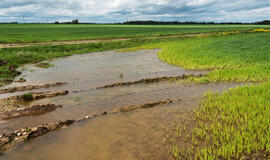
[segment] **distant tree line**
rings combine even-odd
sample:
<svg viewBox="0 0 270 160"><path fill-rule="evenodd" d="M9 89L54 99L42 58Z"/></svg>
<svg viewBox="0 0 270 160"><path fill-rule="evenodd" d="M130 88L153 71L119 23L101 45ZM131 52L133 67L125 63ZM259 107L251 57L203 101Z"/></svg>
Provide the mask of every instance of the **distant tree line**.
<svg viewBox="0 0 270 160"><path fill-rule="evenodd" d="M18 22L1 22L0 24L18 24Z"/></svg>
<svg viewBox="0 0 270 160"><path fill-rule="evenodd" d="M149 20L151 21L128 21L121 24L134 25L168 25L185 24L253 24L266 25L270 25L270 20L266 20L259 22L248 23L236 22L218 22L220 23L214 22L203 22L187 21L183 22L173 21L153 21ZM116 24L120 24L122 23L118 23Z"/></svg>
<svg viewBox="0 0 270 160"><path fill-rule="evenodd" d="M116 23L102 23L105 24L117 24L122 25L120 24L131 25L173 25L190 24L242 24L259 25L270 25L270 20L266 20L255 22L250 23L234 22L203 22L187 21L183 22L173 21L154 21L151 20L147 21L129 21L121 23L122 22ZM88 22L80 23L78 19L74 19L74 20L66 22L63 22L55 21L54 24L99 24L97 23L86 23ZM18 22L0 22L0 24L18 24ZM41 22L42 23L31 23L34 24L45 24ZM28 24L30 24L29 22Z"/></svg>
<svg viewBox="0 0 270 160"><path fill-rule="evenodd" d="M79 20L77 19L75 19L70 22L61 22L61 24L79 24ZM55 20L55 24L60 24L60 22L56 21Z"/></svg>
<svg viewBox="0 0 270 160"><path fill-rule="evenodd" d="M270 20L266 20L259 22L255 22L255 24L264 25L270 25Z"/></svg>

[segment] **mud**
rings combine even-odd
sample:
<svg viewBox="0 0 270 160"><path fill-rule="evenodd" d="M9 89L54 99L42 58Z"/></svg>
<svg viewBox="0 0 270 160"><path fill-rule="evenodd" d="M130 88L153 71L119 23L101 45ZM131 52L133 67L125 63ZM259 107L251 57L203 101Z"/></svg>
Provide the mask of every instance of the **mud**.
<svg viewBox="0 0 270 160"><path fill-rule="evenodd" d="M16 109L18 110L12 110L0 113L0 121L5 120L13 119L16 118L24 116L29 116L38 115L46 113L51 112L60 107L62 107L61 105L49 104L41 104L39 105L35 105L31 107Z"/></svg>
<svg viewBox="0 0 270 160"><path fill-rule="evenodd" d="M61 86L66 84L68 83L62 82L55 82L57 83L53 83L49 84L49 83L42 85L33 85L21 86L9 88L0 89L0 94L10 93L19 92L32 90L44 88L48 88L52 87Z"/></svg>
<svg viewBox="0 0 270 160"><path fill-rule="evenodd" d="M5 151L26 140L32 139L55 130L59 129L64 126L69 126L75 122L72 120L68 120L63 122L62 121L50 123L50 124L41 125L36 127L30 128L24 128L17 131L8 133L9 134L4 134L0 135L0 154Z"/></svg>
<svg viewBox="0 0 270 160"><path fill-rule="evenodd" d="M104 86L98 87L96 88L99 89L109 88L111 87L122 86L138 84L143 83L151 83L163 81L170 80L178 80L185 79L189 77L199 77L206 76L200 73L197 75L191 74L189 75L183 74L179 76L167 76L151 78L141 79L137 81L122 82L110 84Z"/></svg>
<svg viewBox="0 0 270 160"><path fill-rule="evenodd" d="M27 81L23 78L21 78L15 81L15 82L19 83L23 83Z"/></svg>
<svg viewBox="0 0 270 160"><path fill-rule="evenodd" d="M163 104L166 104L175 102L180 100L180 98L175 98L177 99L170 99L156 102L148 103L140 105L135 105L122 107L119 111L124 112L128 112L136 109L143 108L148 108Z"/></svg>
<svg viewBox="0 0 270 160"><path fill-rule="evenodd" d="M33 100L37 100L50 97L55 97L61 95L66 95L70 92L68 91L53 91L51 92L36 92L38 93L33 92L33 93L31 92L23 95L19 95L10 97L3 99L4 101L15 102L21 102Z"/></svg>

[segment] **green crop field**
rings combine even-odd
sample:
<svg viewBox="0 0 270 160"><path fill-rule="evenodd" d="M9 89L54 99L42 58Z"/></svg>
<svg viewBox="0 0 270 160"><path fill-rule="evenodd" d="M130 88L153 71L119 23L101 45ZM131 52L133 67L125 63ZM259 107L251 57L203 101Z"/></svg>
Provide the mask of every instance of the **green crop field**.
<svg viewBox="0 0 270 160"><path fill-rule="evenodd" d="M270 32L265 33L245 34L207 38L198 38L159 44L163 49L159 54L159 58L171 64L178 65L188 69L211 69L212 71L203 80L209 82L260 82L259 84L249 85L232 89L221 94L222 95L211 93L206 94L200 108L195 113L195 127L189 139L189 147L186 147L174 145L172 151L176 159L186 158L189 159L240 159L246 157L269 158L270 154L270 91ZM158 44L147 46L143 46L150 48Z"/></svg>
<svg viewBox="0 0 270 160"><path fill-rule="evenodd" d="M157 36L164 35L182 34L189 33L211 32L233 30L238 30L254 28L265 28L270 26L258 25L101 25L73 24L0 24L0 43L19 43L38 42L61 41L74 40L97 39L102 39L117 38Z"/></svg>
<svg viewBox="0 0 270 160"><path fill-rule="evenodd" d="M270 153L270 50L270 31L261 29L259 33L252 32L241 33L236 31L212 35L199 35L195 37L186 38L138 39L116 42L107 42L83 44L48 46L35 46L19 48L4 48L0 49L0 82L11 81L17 74L15 70L19 66L26 63L33 63L52 58L105 50L128 48L127 50L159 48L163 49L158 53L158 57L162 60L170 64L180 66L186 69L197 70L209 70L210 72L205 77L189 79L190 82L209 83L209 82L216 83L248 83L249 85L242 86L226 91L221 94L207 93L203 99L201 106L196 109L194 116L192 132L184 132L186 127L181 124L176 130L176 137L171 151L176 159L239 159L247 157L251 157L259 159L269 159ZM267 28L267 26L225 25L189 25L139 26L110 25L0 25L0 41L4 43L25 42L52 41L104 38L136 37L191 33L210 32L234 30L241 30L253 28ZM188 141L188 145L181 145L184 138Z"/></svg>
<svg viewBox="0 0 270 160"><path fill-rule="evenodd" d="M196 38L151 44L147 44L136 48L127 49L131 50L157 48L163 48L158 54L160 59L168 63L182 67L186 69L199 70L212 70L206 77L189 80L201 83L207 83L211 82L216 83L234 82L249 83L248 85L228 90L221 94L217 94L210 92L206 94L200 107L196 109L193 122L192 132L186 132L186 125L180 124L174 128L173 141L171 152L176 159L241 159L247 157L262 159L270 159L270 153L270 91L270 32L241 34L225 36L207 37L202 38L199 36ZM187 145L183 145L183 141L187 141Z"/></svg>

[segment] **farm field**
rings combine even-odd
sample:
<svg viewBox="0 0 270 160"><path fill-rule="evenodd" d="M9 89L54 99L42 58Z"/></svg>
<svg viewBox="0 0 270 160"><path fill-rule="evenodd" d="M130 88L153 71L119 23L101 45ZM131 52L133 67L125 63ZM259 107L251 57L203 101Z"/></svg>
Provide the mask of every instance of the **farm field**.
<svg viewBox="0 0 270 160"><path fill-rule="evenodd" d="M264 25L104 25L70 24L10 24L6 24L4 25L0 25L0 43L20 43L39 42L62 41L80 40L93 39L102 39L140 37L158 36L165 35L185 34L190 33L212 32L234 30L239 30L257 28L266 28L270 26Z"/></svg>
<svg viewBox="0 0 270 160"><path fill-rule="evenodd" d="M270 37L269 26L249 25L170 25L163 26L91 25L0 25L0 42L5 43L21 43L118 38L133 38L122 41L77 44L47 45L0 49L0 74L2 87L0 87L0 154L0 159L88 159L130 159L134 160L145 159L153 160L162 159L270 159L270 153L270 92ZM158 37L149 39L148 37L189 33L199 33L186 37ZM35 109L42 107L47 107L47 111Z"/></svg>
<svg viewBox="0 0 270 160"><path fill-rule="evenodd" d="M237 159L241 157L256 157L260 159L269 157L270 150L269 142L270 138L269 127L270 123L268 118L270 111L269 74L270 76L270 33L258 33L260 34L238 35L212 38L189 40L179 43L168 43L164 45L163 49L159 54L159 58L171 64L178 65L188 69L203 70L208 69L212 70L206 77L200 78L199 82L203 83L214 82L255 82L256 84L251 85L228 90L220 95L211 93L206 94L200 108L195 112L196 126L192 132L189 140L191 144L189 148L180 147L180 149L174 146L173 151L176 158L187 158L196 157L200 159L218 159L221 157L225 159ZM177 129L177 133L184 127L180 125ZM186 137L188 133L184 133ZM177 135L180 137L181 144L181 136Z"/></svg>

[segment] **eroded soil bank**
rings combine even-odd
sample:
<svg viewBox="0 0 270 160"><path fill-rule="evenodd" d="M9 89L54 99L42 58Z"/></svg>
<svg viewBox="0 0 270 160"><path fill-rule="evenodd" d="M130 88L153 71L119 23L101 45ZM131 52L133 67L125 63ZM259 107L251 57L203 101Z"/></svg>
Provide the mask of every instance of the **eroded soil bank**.
<svg viewBox="0 0 270 160"><path fill-rule="evenodd" d="M26 101L15 101L17 105L21 106L25 109L46 104L52 104L60 106L49 112L45 112L41 114L30 114L2 120L0 126L1 136L16 131L22 128L27 129L29 126L34 128L43 124L48 124L59 121L76 123L64 129L63 125L59 125L62 129L39 136L37 138L26 141L9 150L1 155L0 159L84 159L139 159L137 160L145 159L149 160L153 159L170 159L167 146L163 141L166 130L173 123L179 123L184 122L183 115L190 113L199 102L204 93L210 90L219 92L228 88L236 86L236 84L182 84L177 81L188 76L202 76L207 72L199 71L187 71L177 67L169 65L160 61L156 55L157 50L149 50L147 51L125 52L125 53L110 51L81 55L77 55L50 61L54 66L46 69L30 65L23 66L20 70L23 74L16 79L25 78L25 82L15 82L1 89L9 90L6 88L16 87L23 88L30 85L41 86L45 84L58 84L55 82L66 82L61 85L33 88L28 90L18 89L8 93L4 92L0 95L2 99L7 99L10 97L32 96L33 99ZM22 139L21 129L18 137L18 131L13 138L13 142ZM54 96L47 96L43 93L60 93L69 93L67 94L54 94ZM42 98L33 98L38 96L42 96ZM102 115L100 116L88 116L90 115ZM28 136L29 132L24 135ZM176 78L178 80L170 80Z"/></svg>

